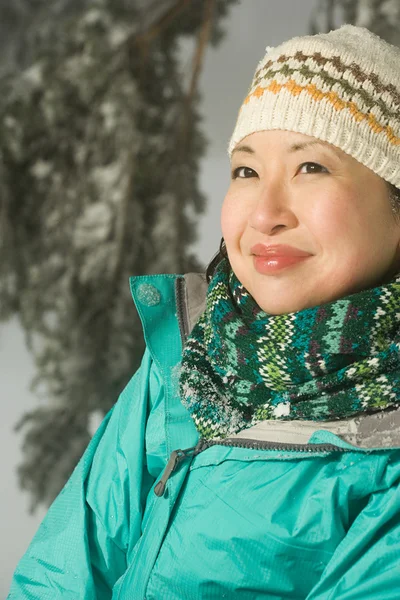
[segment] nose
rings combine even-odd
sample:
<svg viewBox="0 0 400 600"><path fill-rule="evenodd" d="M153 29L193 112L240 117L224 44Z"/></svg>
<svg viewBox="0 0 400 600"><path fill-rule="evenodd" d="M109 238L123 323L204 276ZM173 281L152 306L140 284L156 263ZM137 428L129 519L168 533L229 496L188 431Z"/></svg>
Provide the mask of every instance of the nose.
<svg viewBox="0 0 400 600"><path fill-rule="evenodd" d="M285 230L295 228L298 224L298 220L291 205L289 196L283 185L278 182L263 185L259 192L248 218L249 226L259 232L268 235L273 235Z"/></svg>

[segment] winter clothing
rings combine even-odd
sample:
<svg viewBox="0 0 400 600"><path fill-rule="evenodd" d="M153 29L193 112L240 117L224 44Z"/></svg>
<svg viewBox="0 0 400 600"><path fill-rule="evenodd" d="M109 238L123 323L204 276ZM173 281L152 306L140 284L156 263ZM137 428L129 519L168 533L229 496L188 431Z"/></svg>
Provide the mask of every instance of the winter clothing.
<svg viewBox="0 0 400 600"><path fill-rule="evenodd" d="M204 285L200 276L164 276L135 277L131 287L143 324L147 347L141 367L94 437L69 482L53 504L15 574L8 600L107 600L191 600L228 598L232 600L278 599L317 600L397 600L400 588L399 554L400 550L400 449L377 446L400 446L400 411L392 410L381 413L382 420L370 415L347 420L347 424L273 421L264 423L265 431L248 429L244 440L241 435L220 441L201 442L190 416L179 399L178 380L182 344L204 306ZM287 430L279 435L280 444L273 442L277 425ZM364 448L351 446L346 440L356 439ZM341 439L333 431L345 432Z"/></svg>
<svg viewBox="0 0 400 600"><path fill-rule="evenodd" d="M400 316L400 275L389 283L353 294L348 297L297 312L274 316L263 312L237 278L225 258L220 264L211 282L207 297L207 307L188 340L183 355L181 375L181 395L202 438L223 438L267 419L297 419L328 420L341 419L362 412L378 411L400 403L399 338L398 331Z"/></svg>
<svg viewBox="0 0 400 600"><path fill-rule="evenodd" d="M383 178L400 188L399 152L400 140L400 83L399 74L400 50L363 28L346 25L329 33L294 38L272 49L267 48L267 53L258 66L249 92L241 108L235 129L229 144L229 153L246 136L257 131L277 129L288 130L312 136L335 145Z"/></svg>

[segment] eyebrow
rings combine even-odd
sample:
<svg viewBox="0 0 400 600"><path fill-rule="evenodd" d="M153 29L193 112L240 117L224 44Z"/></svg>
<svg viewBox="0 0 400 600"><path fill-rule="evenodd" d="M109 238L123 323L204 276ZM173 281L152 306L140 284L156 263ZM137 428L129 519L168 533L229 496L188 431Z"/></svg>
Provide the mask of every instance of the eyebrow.
<svg viewBox="0 0 400 600"><path fill-rule="evenodd" d="M232 156L234 153L241 152L242 152L250 154L255 154L255 151L249 146L245 145L242 145L235 147L232 152Z"/></svg>
<svg viewBox="0 0 400 600"><path fill-rule="evenodd" d="M312 140L306 142L300 143L296 143L290 146L289 148L289 152L292 153L297 151L301 151L309 147L317 145L321 146L336 153L337 154L339 154L334 146L328 144L322 141L318 140Z"/></svg>

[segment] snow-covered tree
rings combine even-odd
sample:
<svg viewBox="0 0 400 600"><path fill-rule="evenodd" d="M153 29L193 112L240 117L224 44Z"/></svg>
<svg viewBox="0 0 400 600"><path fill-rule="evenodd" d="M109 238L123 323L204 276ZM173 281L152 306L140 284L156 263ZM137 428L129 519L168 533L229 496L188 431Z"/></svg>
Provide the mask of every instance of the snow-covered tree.
<svg viewBox="0 0 400 600"><path fill-rule="evenodd" d="M131 303L128 275L159 272L182 272L199 267L189 248L195 237L196 217L205 207L198 185L198 170L205 143L200 128L198 79L206 45L221 40L221 23L233 0L16 0L0 0L0 10L8 17L2 21L4 60L0 67L2 91L0 102L0 319L18 313L37 367L34 389L48 401L24 416L18 426L24 430L24 460L19 470L20 485L31 494L32 506L53 501L90 439L90 420L108 410L139 363L143 348L139 324ZM193 57L187 57L189 72L183 72L180 41L185 37L193 40Z"/></svg>
<svg viewBox="0 0 400 600"><path fill-rule="evenodd" d="M311 24L311 31L314 33L331 30L343 23L347 23L367 28L394 45L400 45L400 0L318 0L317 5L312 17Z"/></svg>

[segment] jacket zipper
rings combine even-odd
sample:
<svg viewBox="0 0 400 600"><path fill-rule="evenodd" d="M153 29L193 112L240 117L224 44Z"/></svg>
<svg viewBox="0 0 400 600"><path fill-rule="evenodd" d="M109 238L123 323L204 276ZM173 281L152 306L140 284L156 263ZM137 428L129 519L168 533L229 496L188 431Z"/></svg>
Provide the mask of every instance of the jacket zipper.
<svg viewBox="0 0 400 600"><path fill-rule="evenodd" d="M189 334L189 323L187 313L187 309L185 297L186 283L184 277L177 277L175 284L175 298L177 311L177 315L182 345L184 345Z"/></svg>
<svg viewBox="0 0 400 600"><path fill-rule="evenodd" d="M187 457L194 456L198 447L198 446L187 449L183 450L176 450L172 452L165 468L159 481L154 489L154 493L158 496L163 496L165 491L167 482L170 477L177 467L179 463Z"/></svg>
<svg viewBox="0 0 400 600"><path fill-rule="evenodd" d="M266 450L285 451L302 452L306 453L337 452L343 453L353 451L354 449L345 448L331 444L296 444L273 442L255 440L243 438L234 439L229 438L222 440L210 440L200 439L197 446L183 450L176 450L172 452L160 479L154 489L154 493L160 497L164 495L167 483L172 474L177 468L180 463L187 458L193 458L205 450L216 445L256 450Z"/></svg>

